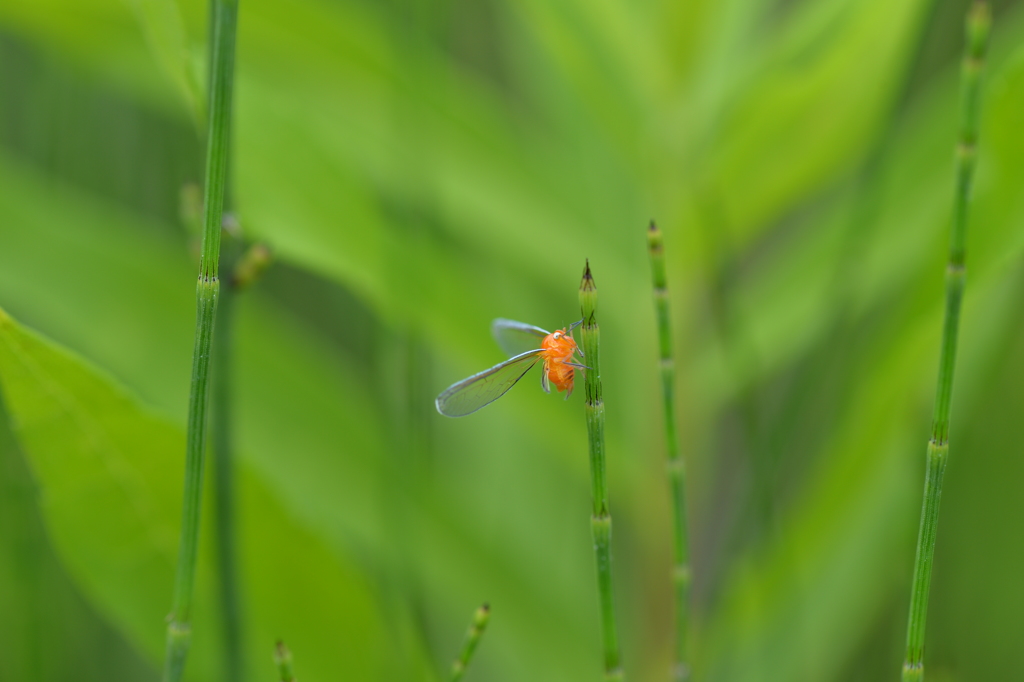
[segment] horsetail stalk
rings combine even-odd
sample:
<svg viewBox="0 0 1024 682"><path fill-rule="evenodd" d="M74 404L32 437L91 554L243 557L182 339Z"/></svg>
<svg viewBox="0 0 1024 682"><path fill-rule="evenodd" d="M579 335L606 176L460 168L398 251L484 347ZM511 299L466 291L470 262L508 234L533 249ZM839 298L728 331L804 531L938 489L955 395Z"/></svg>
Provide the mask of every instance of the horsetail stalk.
<svg viewBox="0 0 1024 682"><path fill-rule="evenodd" d="M181 678L191 639L190 623L196 564L208 410L211 347L220 285L218 275L222 214L225 195L231 115L237 11L237 0L212 0L211 57L208 115L208 141L204 195L203 231L197 293L197 317L188 418L182 526L172 608L168 621L166 654L163 678L166 682L176 682Z"/></svg>
<svg viewBox="0 0 1024 682"><path fill-rule="evenodd" d="M457 682L463 677L465 670L473 655L481 637L489 621L490 613L489 605L485 603L476 610L471 624L467 632L461 653L453 664L450 677L450 682Z"/></svg>
<svg viewBox="0 0 1024 682"><path fill-rule="evenodd" d="M211 453L213 458L214 510L214 528L219 590L223 625L224 682L242 682L242 624L235 549L234 491L235 487L231 382L233 367L232 357L236 288L229 283L221 293L217 311L215 335L213 342L213 382L211 398Z"/></svg>
<svg viewBox="0 0 1024 682"><path fill-rule="evenodd" d="M592 508L591 525L596 561L606 682L625 680L621 664L617 630L615 621L612 576L611 538L612 524L608 500L604 429L605 423L600 373L599 328L596 318L597 290L587 261L581 284L579 295L582 317L580 340L585 362L589 369L585 370L585 408L588 432L592 486Z"/></svg>
<svg viewBox="0 0 1024 682"><path fill-rule="evenodd" d="M292 654L283 641L278 640L275 649L274 658L278 671L278 676L281 682L296 682L293 670L293 665Z"/></svg>
<svg viewBox="0 0 1024 682"><path fill-rule="evenodd" d="M675 603L675 626L673 680L677 682L685 682L690 676L687 651L687 623L690 577L687 516L685 486L685 465L680 453L675 421L674 398L674 361L672 355L672 348L665 260L662 234L655 222L651 221L648 233L648 243L651 262L654 300L658 329L660 368L663 398L667 461L667 471L671 490L674 540L673 545L674 564L672 574Z"/></svg>
<svg viewBox="0 0 1024 682"><path fill-rule="evenodd" d="M270 262L270 251L263 243L257 243L244 250L240 235L225 229L229 237L221 253L223 270L231 272L219 294L212 351L213 357L210 415L210 437L213 460L214 510L214 528L219 592L223 625L224 682L240 682L243 678L243 623L236 556L233 415L233 358L236 297L259 279Z"/></svg>
<svg viewBox="0 0 1024 682"><path fill-rule="evenodd" d="M978 100L982 68L989 34L990 14L987 2L975 1L968 12L966 27L966 49L962 67L961 122L956 158L956 179L948 265L946 272L946 302L932 430L926 453L926 471L923 503L915 561L908 622L907 649L902 678L904 682L920 682L924 677L924 647L927 606L944 472L948 456L949 419L960 310L965 284L965 259L968 204L973 174L978 127Z"/></svg>

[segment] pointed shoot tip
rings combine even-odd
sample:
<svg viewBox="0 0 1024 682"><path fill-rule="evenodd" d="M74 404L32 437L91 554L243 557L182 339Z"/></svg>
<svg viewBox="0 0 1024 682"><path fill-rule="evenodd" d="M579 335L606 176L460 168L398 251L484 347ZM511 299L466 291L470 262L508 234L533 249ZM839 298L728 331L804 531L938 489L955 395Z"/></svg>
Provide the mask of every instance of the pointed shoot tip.
<svg viewBox="0 0 1024 682"><path fill-rule="evenodd" d="M488 624L490 613L489 606L486 602L475 612L473 622L475 627L478 631L482 631Z"/></svg>
<svg viewBox="0 0 1024 682"><path fill-rule="evenodd" d="M584 321L584 325L590 324L593 319L594 312L596 308L596 286L590 270L588 262L584 273L579 292L579 299L581 307L581 315Z"/></svg>
<svg viewBox="0 0 1024 682"><path fill-rule="evenodd" d="M648 246L652 256L656 256L660 254L663 248L663 240L661 232L654 220L651 220L650 227L647 233L648 242Z"/></svg>
<svg viewBox="0 0 1024 682"><path fill-rule="evenodd" d="M583 286L588 282L592 282L593 278L589 264L589 259L586 260L585 269L583 275Z"/></svg>
<svg viewBox="0 0 1024 682"><path fill-rule="evenodd" d="M291 658L291 653L283 641L279 639L276 643L275 650L275 658L279 666L280 665L286 665L290 664Z"/></svg>

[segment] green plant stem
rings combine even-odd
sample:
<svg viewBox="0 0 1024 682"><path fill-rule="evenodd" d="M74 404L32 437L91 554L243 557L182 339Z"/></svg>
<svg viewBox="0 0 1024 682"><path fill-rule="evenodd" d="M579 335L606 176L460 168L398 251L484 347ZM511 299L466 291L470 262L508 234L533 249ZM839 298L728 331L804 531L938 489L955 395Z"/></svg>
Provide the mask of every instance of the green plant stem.
<svg viewBox="0 0 1024 682"><path fill-rule="evenodd" d="M462 677L473 655L481 637L489 621L490 611L488 604L483 604L474 614L473 620L466 636L460 656L454 661L449 681L458 682Z"/></svg>
<svg viewBox="0 0 1024 682"><path fill-rule="evenodd" d="M228 230L229 237L222 254L223 269L232 275L220 292L213 343L213 379L211 401L211 448L213 456L215 543L217 554L218 583L224 633L223 649L226 682L240 682L243 678L243 624L236 553L235 490L233 422L233 359L235 316L237 297L260 278L270 261L270 251L263 243L257 243L244 250L240 235L233 238Z"/></svg>
<svg viewBox="0 0 1024 682"><path fill-rule="evenodd" d="M211 439L213 460L214 510L218 579L224 634L223 654L225 666L224 679L228 682L239 682L242 678L242 624L235 553L234 476L232 401L231 388L233 368L232 357L236 288L230 285L222 290L217 311L216 330L213 342L213 369L214 375L211 404Z"/></svg>
<svg viewBox="0 0 1024 682"><path fill-rule="evenodd" d="M188 416L182 527L172 609L169 617L164 675L165 682L175 682L181 678L191 639L190 621L197 554L206 433L207 424L211 349L220 284L218 274L222 213L225 193L231 113L237 9L237 0L214 0L212 42L212 60L208 117L209 130L204 195L204 224L197 292L197 318Z"/></svg>
<svg viewBox="0 0 1024 682"><path fill-rule="evenodd" d="M294 677L292 655L290 651L285 645L283 641L278 641L276 645L274 657L278 670L278 674L281 682L296 682Z"/></svg>
<svg viewBox="0 0 1024 682"><path fill-rule="evenodd" d="M691 578L689 562L687 513L685 485L685 464L680 452L675 419L674 398L674 362L672 351L671 331L663 240L662 234L655 222L651 221L648 233L648 243L651 262L655 310L657 319L667 458L667 470L672 501L673 523L673 550L674 564L672 573L675 601L675 657L673 669L673 681L684 682L690 679L687 648L687 632L688 598Z"/></svg>
<svg viewBox="0 0 1024 682"><path fill-rule="evenodd" d="M599 339L600 333L596 317L597 291L588 263L585 268L579 294L582 317L580 342L584 355L584 361L589 369L585 370L585 408L588 432L592 486L592 507L591 526L595 551L603 642L605 681L620 681L625 679L621 664L614 610L611 545L612 522L608 498L604 431L605 419L600 372Z"/></svg>
<svg viewBox="0 0 1024 682"><path fill-rule="evenodd" d="M990 26L989 9L986 2L974 2L969 11L966 31L967 43L962 70L962 117L956 156L956 180L948 266L946 272L946 302L932 430L926 453L926 476L909 611L906 658L903 669L903 682L918 682L924 678L924 647L927 607L944 473L948 457L949 418L960 312L965 284L965 259L968 204L975 160L975 147L977 139L977 116L980 79Z"/></svg>

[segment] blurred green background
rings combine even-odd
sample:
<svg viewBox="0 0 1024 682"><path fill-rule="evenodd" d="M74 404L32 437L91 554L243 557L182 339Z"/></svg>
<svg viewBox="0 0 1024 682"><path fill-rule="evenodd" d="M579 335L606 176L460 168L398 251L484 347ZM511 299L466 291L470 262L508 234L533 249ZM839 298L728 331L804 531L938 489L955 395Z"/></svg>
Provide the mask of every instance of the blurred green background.
<svg viewBox="0 0 1024 682"><path fill-rule="evenodd" d="M300 680L434 680L449 666L475 607L488 600L493 618L466 680L598 680L600 660L582 397L545 397L533 376L486 411L455 421L437 415L432 400L445 386L502 359L487 329L499 315L554 329L578 319L577 286L588 257L599 289L617 599L629 679L666 680L670 663L670 525L645 229L653 216L666 232L695 571L693 663L700 681L896 680L900 664L938 351L964 0L740 0L630 3L611 0L305 0L240 2L232 204L248 238L269 243L277 261L238 302L236 393L240 534L247 679L273 680L273 640L288 642ZM177 207L183 184L202 180L202 147L195 116L203 79L206 6L198 0L17 0L0 3L0 305L20 326L0 324L0 680L156 679L176 553L194 315L195 254ZM996 2L968 249L969 279L954 396L952 436L929 615L928 680L1024 680L1019 614L1024 611L1020 425L1024 368L1024 132L1024 14L1019 3ZM221 680L219 613L207 512L189 680Z"/></svg>

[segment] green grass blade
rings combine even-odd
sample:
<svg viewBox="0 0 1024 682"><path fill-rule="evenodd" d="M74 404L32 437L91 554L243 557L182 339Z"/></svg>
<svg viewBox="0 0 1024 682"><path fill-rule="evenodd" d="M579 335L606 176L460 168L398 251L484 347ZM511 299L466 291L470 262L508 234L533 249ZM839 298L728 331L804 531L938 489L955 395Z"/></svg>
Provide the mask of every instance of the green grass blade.
<svg viewBox="0 0 1024 682"><path fill-rule="evenodd" d="M991 19L987 2L974 2L969 12L967 22L967 42L962 73L961 127L958 141L956 163L956 180L948 266L946 272L946 301L932 431L927 448L925 485L912 586L908 621L906 657L903 668L903 682L918 682L924 678L924 649L928 599L944 473L948 457L949 419L961 304L964 292L967 210L973 176L978 128L978 102L982 67L988 40Z"/></svg>
<svg viewBox="0 0 1024 682"><path fill-rule="evenodd" d="M175 542L180 510L180 463L184 429L155 413L109 377L74 354L15 322L0 308L0 387L16 436L38 488L47 537L81 594L157 668L165 649L161 619L165 614L175 562ZM296 514L244 458L236 471L240 524L237 529L241 576L253 607L246 615L248 670L266 665L266 652L259 653L257 644L284 634L310 648L302 660L312 678L327 679L338 664L337 640L357 641L360 645L346 652L342 660L354 679L386 679L384 663L391 642L370 589L368 576L341 555L316 524L296 519ZM212 637L216 630L214 557L200 554L194 615L195 628ZM197 647L189 660L190 678L223 680L223 666L216 646Z"/></svg>
<svg viewBox="0 0 1024 682"><path fill-rule="evenodd" d="M176 0L127 0L136 15L154 57L181 95L196 127L200 127L203 118L201 90L198 76L193 67L181 13Z"/></svg>

